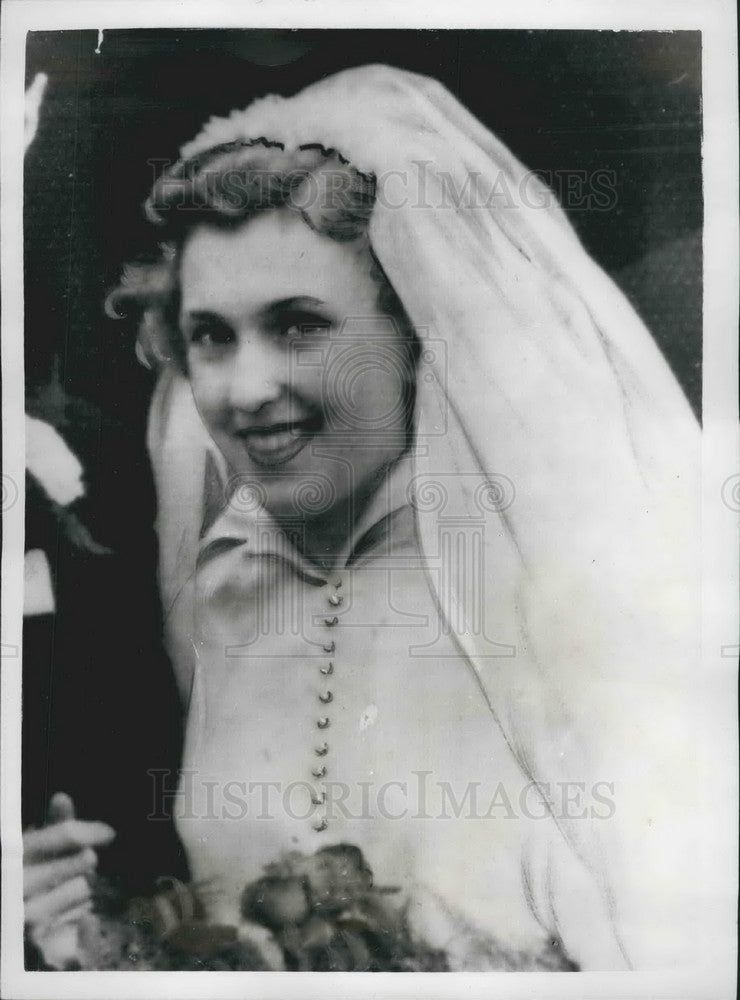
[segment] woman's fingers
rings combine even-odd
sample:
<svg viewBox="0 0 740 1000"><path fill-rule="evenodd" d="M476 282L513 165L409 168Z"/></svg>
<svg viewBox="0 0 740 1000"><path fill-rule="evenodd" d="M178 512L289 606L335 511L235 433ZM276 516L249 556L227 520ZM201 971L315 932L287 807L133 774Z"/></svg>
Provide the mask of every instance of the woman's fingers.
<svg viewBox="0 0 740 1000"><path fill-rule="evenodd" d="M52 938L57 938L60 944L63 937L70 941L69 933L71 925L78 924L89 918L92 913L93 907L92 901L90 900L73 906L62 913L51 923L40 922L36 924L28 926L28 932L36 946L45 950ZM75 942L76 935L71 940Z"/></svg>
<svg viewBox="0 0 740 1000"><path fill-rule="evenodd" d="M24 890L26 931L51 966L62 968L77 951L78 924L92 911L92 894L88 876L97 866L97 856L93 848L105 845L115 837L115 831L105 823L76 820L73 801L66 793L56 793L50 801L47 814L48 826L24 833Z"/></svg>
<svg viewBox="0 0 740 1000"><path fill-rule="evenodd" d="M92 912L93 904L91 899L90 899L63 912L55 923L54 928L66 926L70 923L76 923Z"/></svg>
<svg viewBox="0 0 740 1000"><path fill-rule="evenodd" d="M39 862L24 866L24 898L27 899L37 894L49 892L63 882L81 875L87 875L95 870L97 863L97 856L91 848L87 848L74 854L52 860Z"/></svg>
<svg viewBox="0 0 740 1000"><path fill-rule="evenodd" d="M40 951L46 964L52 968L63 969L80 954L80 950L85 951L85 946L81 944L81 935L87 934L88 939L93 940L92 929L88 929L88 922L91 917L92 903L88 901L72 907L66 911L54 922L46 923L28 924L26 930L29 939Z"/></svg>
<svg viewBox="0 0 740 1000"><path fill-rule="evenodd" d="M90 848L103 846L111 842L115 836L115 831L106 824L101 822L67 819L42 828L28 831L24 835L24 859L26 863L41 860Z"/></svg>
<svg viewBox="0 0 740 1000"><path fill-rule="evenodd" d="M39 894L28 900L25 905L25 920L28 925L43 925L62 922L65 914L79 907L89 903L91 899L91 889L85 877L79 876L61 884L47 893Z"/></svg>
<svg viewBox="0 0 740 1000"><path fill-rule="evenodd" d="M47 811L47 823L56 823L75 818L75 813L73 801L69 795L63 792L58 792L53 795L49 803Z"/></svg>

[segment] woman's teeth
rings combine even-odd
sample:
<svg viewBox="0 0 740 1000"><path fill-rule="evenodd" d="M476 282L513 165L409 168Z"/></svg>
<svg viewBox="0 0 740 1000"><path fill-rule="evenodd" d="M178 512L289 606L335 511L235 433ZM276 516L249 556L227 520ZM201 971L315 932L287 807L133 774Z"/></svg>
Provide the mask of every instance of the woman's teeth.
<svg viewBox="0 0 740 1000"><path fill-rule="evenodd" d="M295 441L299 435L293 429L271 432L266 432L250 437L249 441L251 445L255 445L262 450L278 450Z"/></svg>
<svg viewBox="0 0 740 1000"><path fill-rule="evenodd" d="M299 453L305 446L313 435L313 431L317 428L316 421L305 421L275 425L274 429L267 427L240 432L239 436L244 442L247 452L255 462L263 464L277 464L287 461Z"/></svg>

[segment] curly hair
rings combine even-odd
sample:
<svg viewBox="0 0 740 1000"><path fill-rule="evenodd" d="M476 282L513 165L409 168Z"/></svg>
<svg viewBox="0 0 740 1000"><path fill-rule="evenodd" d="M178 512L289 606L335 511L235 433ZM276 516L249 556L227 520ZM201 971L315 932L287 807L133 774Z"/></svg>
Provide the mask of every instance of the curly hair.
<svg viewBox="0 0 740 1000"><path fill-rule="evenodd" d="M194 227L203 222L225 228L239 226L258 213L282 207L298 212L312 230L340 243L366 237L375 198L375 176L362 174L335 150L313 143L287 153L282 144L262 138L219 145L189 160L180 160L156 181L144 206L146 217L163 231L156 260L125 264L119 284L106 298L106 313L113 318L133 315L138 324L137 356L149 368L174 360L187 375L185 348L179 329L179 260L184 243ZM418 355L418 342L405 311L368 242L373 264L371 273L378 286L378 311L393 318L400 332L410 341L414 361Z"/></svg>

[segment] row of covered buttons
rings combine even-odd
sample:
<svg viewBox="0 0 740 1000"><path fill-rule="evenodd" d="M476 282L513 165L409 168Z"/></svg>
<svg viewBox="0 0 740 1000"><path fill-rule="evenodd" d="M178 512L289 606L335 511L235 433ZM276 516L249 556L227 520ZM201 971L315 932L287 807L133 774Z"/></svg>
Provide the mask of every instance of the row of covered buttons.
<svg viewBox="0 0 740 1000"><path fill-rule="evenodd" d="M334 592L328 596L328 604L334 608L338 607L344 602L342 597L337 591L343 586L340 580L334 583ZM328 774L327 764L323 763L312 768L312 774L315 779L323 779ZM325 740L313 749L317 757L326 758L329 752L329 744ZM330 659L320 667L320 673L327 677L334 674L334 660ZM318 700L324 705L330 704L333 700L333 693L329 688L318 694ZM330 725L330 716L323 715L318 718L316 725L319 730L327 730ZM336 653L336 642L332 639L323 645L324 652L331 656ZM314 792L312 796L312 802L316 805L322 805L326 798L326 793L322 790L320 793ZM314 824L314 829L318 832L324 831L328 825L328 818L324 816ZM337 625L339 620L335 614L324 618L324 627L333 628Z"/></svg>

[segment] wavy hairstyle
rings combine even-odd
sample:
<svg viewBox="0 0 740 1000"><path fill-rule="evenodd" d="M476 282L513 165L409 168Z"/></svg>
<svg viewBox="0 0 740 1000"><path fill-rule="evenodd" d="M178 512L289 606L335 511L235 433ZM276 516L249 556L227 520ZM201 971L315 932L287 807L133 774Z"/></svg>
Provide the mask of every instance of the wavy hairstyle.
<svg viewBox="0 0 740 1000"><path fill-rule="evenodd" d="M114 318L133 315L138 325L136 351L140 361L150 368L172 361L187 375L185 347L179 328L179 260L183 245L193 228L202 222L223 227L239 226L258 213L282 207L298 212L312 230L340 243L366 237L377 188L374 176L362 174L335 150L316 144L304 145L294 151L286 151L283 144L261 138L218 145L190 159L180 160L156 181L143 207L148 220L163 230L158 256L154 261L125 264L119 285L108 294L105 313ZM402 335L410 341L413 362L418 358L419 344L403 306L368 243L373 262L371 274L378 285L378 309L393 319Z"/></svg>

